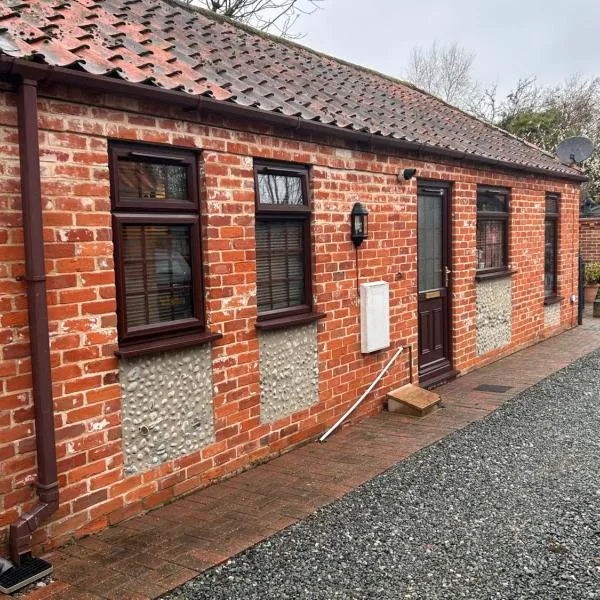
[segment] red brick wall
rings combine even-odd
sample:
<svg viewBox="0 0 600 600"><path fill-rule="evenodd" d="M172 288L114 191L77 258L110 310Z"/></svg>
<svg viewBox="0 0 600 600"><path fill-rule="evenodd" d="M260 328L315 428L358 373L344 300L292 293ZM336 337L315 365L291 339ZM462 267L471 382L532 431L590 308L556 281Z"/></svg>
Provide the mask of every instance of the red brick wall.
<svg viewBox="0 0 600 600"><path fill-rule="evenodd" d="M580 243L580 250L583 260L587 263L600 262L600 217L592 217L590 218L581 218L579 227Z"/></svg>
<svg viewBox="0 0 600 600"><path fill-rule="evenodd" d="M34 535L38 547L48 547L130 517L318 434L336 419L377 374L399 343L417 344L416 293L416 181L399 183L395 174L406 166L417 167L419 177L452 181L452 242L454 271L452 341L455 368L463 372L536 341L548 333L543 324L543 216L545 191L561 192L559 292L563 297L560 330L575 325L575 312L567 297L576 291L578 186L553 180L334 146L332 140L292 139L290 132L205 117L204 123L191 114L117 98L90 98L78 90L46 89L40 100L40 134L53 387L61 495L60 511ZM210 327L224 336L212 346L216 442L204 449L141 474L124 477L120 414L114 281L107 155L107 138L147 141L202 148L202 210L207 319ZM318 327L320 401L316 406L270 424L260 424L255 284L253 156L312 164L314 286L315 308L328 314ZM7 537L7 524L34 502L35 461L25 287L17 278L24 272L23 258L15 95L0 92L0 335L0 377L3 410L0 415L0 550ZM510 261L513 268L513 338L511 346L478 358L475 353L475 196L477 183L511 187ZM370 210L370 236L360 249L360 281L384 280L390 283L391 349L363 357L360 351L354 248L349 240L349 211L359 198ZM407 359L402 356L355 417L379 411L386 391L408 381Z"/></svg>

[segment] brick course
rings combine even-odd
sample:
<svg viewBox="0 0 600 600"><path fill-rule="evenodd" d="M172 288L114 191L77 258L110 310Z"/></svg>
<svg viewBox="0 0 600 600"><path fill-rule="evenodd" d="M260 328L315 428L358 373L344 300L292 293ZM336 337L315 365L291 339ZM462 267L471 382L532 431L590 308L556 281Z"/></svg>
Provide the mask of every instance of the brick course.
<svg viewBox="0 0 600 600"><path fill-rule="evenodd" d="M49 86L40 89L40 143L53 386L61 503L58 513L33 536L36 547L46 549L121 521L275 455L324 431L373 379L400 344L417 344L416 249L416 181L399 183L396 173L405 166L417 167L419 178L452 181L452 348L454 367L463 373L576 324L576 313L568 297L577 290L577 232L579 188L576 184L542 176L497 171L429 158L379 152L260 125L186 113L126 98L87 96L85 91ZM207 322L210 329L224 334L212 347L216 443L132 477L124 477L118 371L115 295L107 149L108 139L136 140L201 149L201 209ZM253 156L311 164L313 271L315 308L328 314L318 325L319 403L267 425L260 422L259 351L256 320ZM0 555L7 538L7 524L34 503L35 456L25 285L19 278L24 274L15 94L0 90L0 257L0 378L3 410L0 419ZM510 261L513 270L512 344L478 358L475 346L475 247L477 183L511 188ZM385 280L390 284L391 349L370 355L361 355L354 248L349 239L349 211L359 198L370 210L370 234L358 253L360 282ZM558 288L562 297L560 326L544 329L543 284L544 198L547 191L561 193ZM408 363L401 357L353 418L379 412L386 391L408 381Z"/></svg>
<svg viewBox="0 0 600 600"><path fill-rule="evenodd" d="M579 231L580 241L580 250L583 260L587 263L600 262L600 217L588 217L580 219Z"/></svg>

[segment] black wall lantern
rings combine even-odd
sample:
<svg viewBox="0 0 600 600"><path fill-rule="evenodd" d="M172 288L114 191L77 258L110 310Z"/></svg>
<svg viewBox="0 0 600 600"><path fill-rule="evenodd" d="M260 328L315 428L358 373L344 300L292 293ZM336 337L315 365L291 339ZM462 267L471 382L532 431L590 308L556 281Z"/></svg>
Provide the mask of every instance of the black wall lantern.
<svg viewBox="0 0 600 600"><path fill-rule="evenodd" d="M351 238L353 243L356 247L360 246L365 239L367 239L368 231L368 211L360 202L356 202L353 207L351 213Z"/></svg>

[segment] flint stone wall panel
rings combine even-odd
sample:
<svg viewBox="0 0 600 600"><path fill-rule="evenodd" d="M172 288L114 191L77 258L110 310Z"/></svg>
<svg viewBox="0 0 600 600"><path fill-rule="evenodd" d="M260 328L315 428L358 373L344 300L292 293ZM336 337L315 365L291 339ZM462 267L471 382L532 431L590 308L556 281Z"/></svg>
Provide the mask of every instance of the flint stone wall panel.
<svg viewBox="0 0 600 600"><path fill-rule="evenodd" d="M561 306L560 303L555 303L544 307L544 323L545 327L558 326L560 323Z"/></svg>
<svg viewBox="0 0 600 600"><path fill-rule="evenodd" d="M477 355L479 356L507 345L511 342L512 326L512 277L504 277L496 280L478 282L476 289L476 325L477 329L476 344Z"/></svg>
<svg viewBox="0 0 600 600"><path fill-rule="evenodd" d="M202 448L215 441L212 396L213 398L211 358L211 349L209 343L195 348L160 353L128 360L122 359L120 363L120 377L122 392L123 436L126 474L130 474L145 471L169 460L189 454Z"/></svg>
<svg viewBox="0 0 600 600"><path fill-rule="evenodd" d="M260 357L261 422L267 423L292 414L298 411L318 403L318 378L317 323L307 325L280 330L261 332L259 337Z"/></svg>

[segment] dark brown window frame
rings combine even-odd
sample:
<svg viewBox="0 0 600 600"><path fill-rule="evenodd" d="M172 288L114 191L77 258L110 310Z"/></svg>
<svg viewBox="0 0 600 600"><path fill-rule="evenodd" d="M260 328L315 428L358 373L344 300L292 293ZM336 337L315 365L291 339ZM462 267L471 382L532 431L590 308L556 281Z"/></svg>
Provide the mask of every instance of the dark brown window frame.
<svg viewBox="0 0 600 600"><path fill-rule="evenodd" d="M544 238L544 300L545 304L551 304L561 299L558 295L558 243L560 212L560 194L555 192L546 192L545 197L544 228L544 237L547 222L552 222L554 229L554 258L553 265L554 283L553 290L547 293L545 284L546 267L545 255L546 241ZM548 198L553 198L556 200L557 210L556 212L548 210Z"/></svg>
<svg viewBox="0 0 600 600"><path fill-rule="evenodd" d="M509 263L509 242L510 224L511 196L510 189L483 185L478 185L476 194L476 237L479 222L502 222L504 235L502 248L503 258L503 265L499 267L485 268L481 269L476 266L476 279L481 280L502 277L514 273L510 270ZM500 194L505 195L506 208L506 212L492 211L479 211L477 207L479 195L487 193Z"/></svg>
<svg viewBox="0 0 600 600"><path fill-rule="evenodd" d="M109 141L109 162L113 231L115 273L117 297L117 324L119 344L118 356L131 357L169 349L182 348L217 339L222 336L206 331L205 322L204 293L198 171L198 155L197 151L152 145L114 141ZM193 318L127 328L125 272L122 255L123 243L123 227L128 224L145 225L190 225ZM187 170L187 200L173 199L155 200L142 198L122 197L119 192L118 171L118 161L131 159L141 162L184 165Z"/></svg>
<svg viewBox="0 0 600 600"><path fill-rule="evenodd" d="M288 220L299 221L303 222L304 268L304 295L306 303L291 307L266 311L257 314L256 329L273 329L313 322L325 317L324 313L314 312L312 296L312 242L311 237L312 203L309 191L309 167L304 165L262 160L254 160L255 202L255 217L256 221L270 222ZM302 205L278 205L261 203L259 190L258 177L260 173L300 177L304 202Z"/></svg>
<svg viewBox="0 0 600 600"><path fill-rule="evenodd" d="M142 144L115 142L109 144L111 198L113 210L127 210L157 213L179 211L194 213L199 213L198 154L192 150L171 149L160 146L146 146ZM120 160L134 160L141 162L168 164L186 167L188 182L188 200L167 199L152 203L148 200L134 197L122 197L119 190L117 164Z"/></svg>

